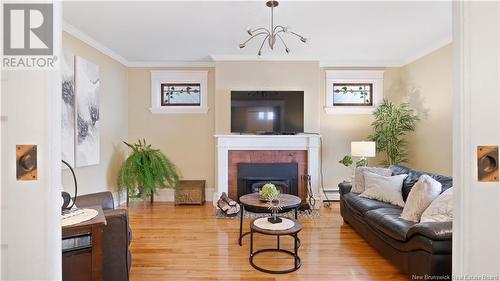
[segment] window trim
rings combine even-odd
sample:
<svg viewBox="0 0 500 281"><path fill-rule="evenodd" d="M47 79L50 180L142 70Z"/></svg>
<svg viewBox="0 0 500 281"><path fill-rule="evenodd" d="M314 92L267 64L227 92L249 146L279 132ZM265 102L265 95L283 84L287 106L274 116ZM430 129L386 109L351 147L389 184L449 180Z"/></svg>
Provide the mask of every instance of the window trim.
<svg viewBox="0 0 500 281"><path fill-rule="evenodd" d="M384 71L380 70L368 70L364 71L356 70L325 70L325 100L324 109L327 114L371 114L383 100L383 75ZM372 106L360 105L333 105L333 83L338 84L372 84Z"/></svg>
<svg viewBox="0 0 500 281"><path fill-rule="evenodd" d="M196 113L200 114L207 113L209 109L208 106L208 89L207 85L208 77L208 70L198 71L159 71L153 70L151 73L151 106L149 109L151 113ZM181 84L186 83L193 83L200 84L200 105L162 105L162 84L167 84L169 83L177 83Z"/></svg>

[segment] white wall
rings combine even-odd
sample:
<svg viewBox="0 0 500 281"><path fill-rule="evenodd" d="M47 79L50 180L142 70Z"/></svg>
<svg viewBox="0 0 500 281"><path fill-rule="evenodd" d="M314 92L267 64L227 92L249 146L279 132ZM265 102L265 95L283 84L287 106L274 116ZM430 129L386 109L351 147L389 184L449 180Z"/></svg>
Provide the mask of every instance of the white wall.
<svg viewBox="0 0 500 281"><path fill-rule="evenodd" d="M1 115L9 119L1 122L2 155L1 162L1 223L2 265L1 280L61 280L61 266L60 183L60 101L61 93L59 70L47 71L10 71L2 70L1 92ZM15 150L17 144L36 144L38 148L38 181L17 181L15 169ZM55 55L60 51L61 15L60 4L54 4L54 17Z"/></svg>
<svg viewBox="0 0 500 281"><path fill-rule="evenodd" d="M454 200L453 247L453 273L457 276L494 276L498 278L500 271L500 186L499 182L481 183L477 181L476 150L478 145L499 145L500 139L500 2L459 2L454 4L453 24L454 32L454 109L453 150Z"/></svg>

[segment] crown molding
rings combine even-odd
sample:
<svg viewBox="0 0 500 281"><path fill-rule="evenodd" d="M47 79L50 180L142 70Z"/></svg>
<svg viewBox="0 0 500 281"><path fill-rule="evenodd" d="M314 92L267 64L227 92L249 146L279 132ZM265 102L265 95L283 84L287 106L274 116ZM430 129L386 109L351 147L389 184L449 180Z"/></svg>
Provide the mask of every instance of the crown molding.
<svg viewBox="0 0 500 281"><path fill-rule="evenodd" d="M368 67L372 68L397 67L402 66L401 61L382 61L384 60L379 61L375 60L371 61L354 61L334 60L324 60L320 61L320 67L327 68L341 67L350 68L354 67L359 68Z"/></svg>
<svg viewBox="0 0 500 281"><path fill-rule="evenodd" d="M182 67L214 67L215 63L212 61L130 61L127 66L130 67L142 67L159 68Z"/></svg>
<svg viewBox="0 0 500 281"><path fill-rule="evenodd" d="M211 59L215 62L220 61L316 61L320 61L319 57L311 56L304 56L282 55L264 55L260 56L254 55L210 55Z"/></svg>
<svg viewBox="0 0 500 281"><path fill-rule="evenodd" d="M412 55L403 60L402 61L401 66L403 66L413 62L437 50L451 43L452 43L452 35L450 34L437 40L427 47L423 48L416 52Z"/></svg>
<svg viewBox="0 0 500 281"><path fill-rule="evenodd" d="M80 40L96 49L106 55L126 66L130 63L123 57L105 46L93 38L77 28L65 21L63 21L63 30L73 36Z"/></svg>

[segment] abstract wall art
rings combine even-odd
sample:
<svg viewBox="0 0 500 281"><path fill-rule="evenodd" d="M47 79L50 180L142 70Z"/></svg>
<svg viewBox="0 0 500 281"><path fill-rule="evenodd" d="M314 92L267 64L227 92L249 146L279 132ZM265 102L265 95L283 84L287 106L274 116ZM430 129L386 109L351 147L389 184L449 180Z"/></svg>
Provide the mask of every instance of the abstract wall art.
<svg viewBox="0 0 500 281"><path fill-rule="evenodd" d="M75 81L76 109L76 146L75 153L76 167L79 167L99 164L100 158L100 134L99 130L100 124L100 116L99 97L100 85L99 66L81 57L75 56Z"/></svg>
<svg viewBox="0 0 500 281"><path fill-rule="evenodd" d="M62 95L61 128L61 140L62 160L64 160L74 167L75 161L75 100L74 77L74 54L64 53L61 63L62 85Z"/></svg>

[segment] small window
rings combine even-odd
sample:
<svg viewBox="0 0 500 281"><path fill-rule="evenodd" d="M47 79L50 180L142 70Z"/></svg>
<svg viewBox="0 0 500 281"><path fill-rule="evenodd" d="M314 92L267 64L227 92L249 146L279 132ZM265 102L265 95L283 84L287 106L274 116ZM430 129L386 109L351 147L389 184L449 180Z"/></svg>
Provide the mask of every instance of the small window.
<svg viewBox="0 0 500 281"><path fill-rule="evenodd" d="M200 83L161 83L161 106L201 106L201 99L200 95L201 91L201 87Z"/></svg>
<svg viewBox="0 0 500 281"><path fill-rule="evenodd" d="M208 112L208 89L207 85L208 77L208 71L203 70L195 71L171 71L153 70L151 73L151 104L150 111L155 114L168 113L176 114L193 113L203 114Z"/></svg>
<svg viewBox="0 0 500 281"><path fill-rule="evenodd" d="M333 83L333 106L373 106L373 83Z"/></svg>
<svg viewBox="0 0 500 281"><path fill-rule="evenodd" d="M326 70L325 73L325 100L324 109L327 114L371 114L383 100L383 70Z"/></svg>

